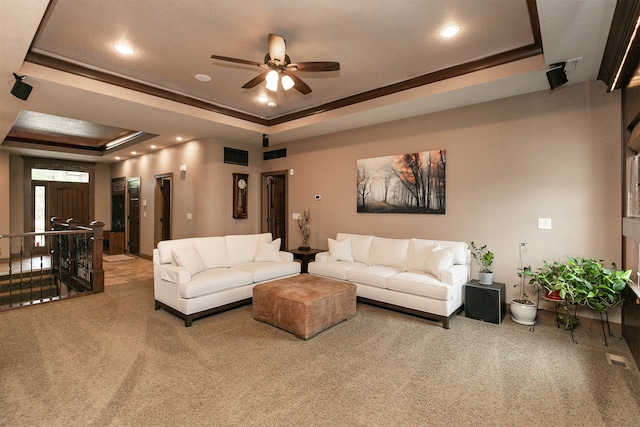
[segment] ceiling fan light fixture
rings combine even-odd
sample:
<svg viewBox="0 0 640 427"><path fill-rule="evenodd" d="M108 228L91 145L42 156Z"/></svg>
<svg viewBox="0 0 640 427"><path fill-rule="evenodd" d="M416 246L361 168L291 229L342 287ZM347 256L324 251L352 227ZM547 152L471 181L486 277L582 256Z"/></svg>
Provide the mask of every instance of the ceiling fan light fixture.
<svg viewBox="0 0 640 427"><path fill-rule="evenodd" d="M288 90L292 88L295 84L295 83L291 77L287 75L284 75L282 78L281 82L284 90Z"/></svg>
<svg viewBox="0 0 640 427"><path fill-rule="evenodd" d="M278 84L279 76L278 72L274 70L270 70L266 77L266 89L267 89L271 91L276 92L278 88Z"/></svg>

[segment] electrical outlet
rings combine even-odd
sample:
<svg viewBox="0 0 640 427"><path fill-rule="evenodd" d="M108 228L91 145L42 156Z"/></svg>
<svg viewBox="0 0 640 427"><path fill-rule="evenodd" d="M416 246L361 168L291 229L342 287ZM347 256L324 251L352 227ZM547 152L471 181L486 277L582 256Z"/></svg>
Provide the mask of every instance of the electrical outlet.
<svg viewBox="0 0 640 427"><path fill-rule="evenodd" d="M315 200L317 201L321 200L321 195L315 195Z"/></svg>
<svg viewBox="0 0 640 427"><path fill-rule="evenodd" d="M551 219L549 218L538 218L538 229L551 229Z"/></svg>

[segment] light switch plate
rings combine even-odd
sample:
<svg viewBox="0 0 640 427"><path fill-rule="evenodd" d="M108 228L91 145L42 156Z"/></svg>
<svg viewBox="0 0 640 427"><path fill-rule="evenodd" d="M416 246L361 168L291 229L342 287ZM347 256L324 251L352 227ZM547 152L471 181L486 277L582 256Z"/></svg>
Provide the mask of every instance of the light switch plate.
<svg viewBox="0 0 640 427"><path fill-rule="evenodd" d="M538 218L538 229L551 229L551 219L549 218Z"/></svg>

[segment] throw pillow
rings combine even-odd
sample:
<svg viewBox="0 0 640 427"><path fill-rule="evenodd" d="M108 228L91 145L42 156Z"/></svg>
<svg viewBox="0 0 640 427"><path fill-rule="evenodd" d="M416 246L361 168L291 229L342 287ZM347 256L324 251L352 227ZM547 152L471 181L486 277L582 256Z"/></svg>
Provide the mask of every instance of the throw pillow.
<svg viewBox="0 0 640 427"><path fill-rule="evenodd" d="M441 271L453 266L454 247L446 247L436 246L427 257L425 268L426 272L436 277L440 280Z"/></svg>
<svg viewBox="0 0 640 427"><path fill-rule="evenodd" d="M353 262L354 260L352 255L351 238L346 239L341 241L337 241L333 239L329 238L328 240L329 252L329 261L344 261Z"/></svg>
<svg viewBox="0 0 640 427"><path fill-rule="evenodd" d="M260 242L257 249L255 261L258 262L267 262L272 261L277 262L281 261L280 254L279 254L281 243L281 239L279 238L270 243Z"/></svg>
<svg viewBox="0 0 640 427"><path fill-rule="evenodd" d="M173 248L172 253L177 264L182 267L186 268L192 276L200 272L207 270L207 267L202 258L194 246L191 244L190 246L186 246L181 248Z"/></svg>

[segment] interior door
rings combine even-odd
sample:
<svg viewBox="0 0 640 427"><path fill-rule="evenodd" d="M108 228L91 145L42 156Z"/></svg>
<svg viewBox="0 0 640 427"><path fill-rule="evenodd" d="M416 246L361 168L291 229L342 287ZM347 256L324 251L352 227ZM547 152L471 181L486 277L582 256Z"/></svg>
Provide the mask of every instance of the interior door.
<svg viewBox="0 0 640 427"><path fill-rule="evenodd" d="M129 239L128 241L129 253L134 254L139 254L140 230L140 203L139 199L140 191L140 177L128 178L128 204L129 208L128 225Z"/></svg>
<svg viewBox="0 0 640 427"><path fill-rule="evenodd" d="M262 212L262 216L263 232L271 232L274 240L281 237L281 250L285 250L287 246L287 229L286 225L287 213L287 193L286 189L287 179L287 171L279 172L264 174L263 179L262 191L263 195L262 200L263 205Z"/></svg>
<svg viewBox="0 0 640 427"><path fill-rule="evenodd" d="M170 174L156 176L155 201L154 200L155 207L154 212L155 219L154 248L160 240L171 240L171 202L172 180L172 175Z"/></svg>

